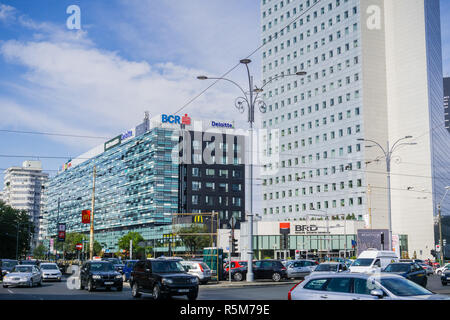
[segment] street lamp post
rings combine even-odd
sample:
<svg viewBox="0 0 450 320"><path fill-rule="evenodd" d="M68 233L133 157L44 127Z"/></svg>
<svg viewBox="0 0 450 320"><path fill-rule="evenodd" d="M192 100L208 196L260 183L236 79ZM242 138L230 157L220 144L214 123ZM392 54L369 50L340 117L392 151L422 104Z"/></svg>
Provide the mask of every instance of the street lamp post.
<svg viewBox="0 0 450 320"><path fill-rule="evenodd" d="M294 74L282 75L274 77L267 82L260 88L254 87L253 84L253 75L252 77L248 66L251 62L250 58L240 60L240 63L245 65L247 72L249 88L248 93L238 84L234 81L223 77L216 77L198 76L197 79L202 80L225 80L237 86L243 94L243 96L237 98L235 102L235 106L242 114L247 106L248 111L250 155L249 162L250 160L250 210L248 215L249 219L249 235L248 268L247 277L246 275L247 282L254 282L253 263L252 265L253 259L253 125L255 121L255 105L258 105L260 112L265 113L267 108L264 101L258 95L263 92L263 88L274 80L288 76L302 76L306 75L306 72L298 72Z"/></svg>
<svg viewBox="0 0 450 320"><path fill-rule="evenodd" d="M440 245L440 262L443 267L444 264L444 250L442 232L442 222L441 209L441 205L445 198L447 194L450 189L450 186L446 186L446 191L443 197L437 206L438 208L439 226Z"/></svg>
<svg viewBox="0 0 450 320"><path fill-rule="evenodd" d="M369 142L373 143L381 149L385 157L386 163L387 178L388 198L388 214L389 236L389 245L388 250L392 252L392 227L391 204L391 165L392 155L397 147L404 145L416 145L417 143L398 143L404 140L414 138L411 136L406 136L398 140L393 144L392 148L390 148L389 140L387 143L387 149L383 148L379 143L373 140L365 139L361 138L356 140L360 141ZM374 147L372 145L366 147Z"/></svg>
<svg viewBox="0 0 450 320"><path fill-rule="evenodd" d="M94 219L95 199L95 189L96 171L96 167L94 164L93 169L93 180L92 199L91 211L90 228L90 260L93 260L94 242Z"/></svg>

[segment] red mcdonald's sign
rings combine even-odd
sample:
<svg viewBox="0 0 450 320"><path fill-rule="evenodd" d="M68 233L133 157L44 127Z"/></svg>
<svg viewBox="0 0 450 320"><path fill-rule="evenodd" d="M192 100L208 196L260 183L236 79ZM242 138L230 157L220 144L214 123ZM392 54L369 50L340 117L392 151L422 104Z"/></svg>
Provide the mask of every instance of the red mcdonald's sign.
<svg viewBox="0 0 450 320"><path fill-rule="evenodd" d="M85 224L89 224L90 222L90 210L82 210L82 223Z"/></svg>

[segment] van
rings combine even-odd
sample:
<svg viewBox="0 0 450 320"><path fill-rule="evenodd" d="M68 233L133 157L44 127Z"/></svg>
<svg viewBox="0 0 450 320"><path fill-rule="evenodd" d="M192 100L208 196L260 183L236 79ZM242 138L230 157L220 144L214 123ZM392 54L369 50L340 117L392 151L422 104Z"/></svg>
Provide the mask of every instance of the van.
<svg viewBox="0 0 450 320"><path fill-rule="evenodd" d="M370 250L363 251L353 263L350 267L350 272L363 273L371 273L380 272L391 263L399 262L399 257L395 252L391 251L380 251L376 249L368 249Z"/></svg>

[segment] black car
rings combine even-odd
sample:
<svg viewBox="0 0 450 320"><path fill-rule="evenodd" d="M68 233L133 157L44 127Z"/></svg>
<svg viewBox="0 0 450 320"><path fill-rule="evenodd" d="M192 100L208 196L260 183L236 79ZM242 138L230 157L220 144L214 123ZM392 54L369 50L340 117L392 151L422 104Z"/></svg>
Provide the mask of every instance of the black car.
<svg viewBox="0 0 450 320"><path fill-rule="evenodd" d="M106 261L108 261L112 263L113 263L114 267L115 267L116 271L121 272L119 273L123 274L123 270L125 266L123 262L118 258L104 258L101 260Z"/></svg>
<svg viewBox="0 0 450 320"><path fill-rule="evenodd" d="M441 281L443 286L446 286L450 280L450 269L447 268L442 274L441 277Z"/></svg>
<svg viewBox="0 0 450 320"><path fill-rule="evenodd" d="M427 282L427 277L426 270L416 263L412 262L407 263L392 263L387 266L383 271L389 273L394 273L402 276L409 280L410 280L426 288Z"/></svg>
<svg viewBox="0 0 450 320"><path fill-rule="evenodd" d="M287 279L287 270L280 260L262 260L260 261L253 261L253 267L254 279L271 279L276 282L280 281L282 279ZM241 267L243 268L232 269L231 276L235 281L241 281L246 277L247 273L247 267Z"/></svg>
<svg viewBox="0 0 450 320"><path fill-rule="evenodd" d="M195 300L198 295L198 281L197 277L188 274L179 261L161 258L138 261L134 266L133 270L130 277L130 284L132 291L132 296L136 298L140 297L142 293L151 294L154 300L158 300L172 296L187 296L189 300Z"/></svg>
<svg viewBox="0 0 450 320"><path fill-rule="evenodd" d="M18 265L18 261L17 260L5 259L0 259L0 279L3 279L3 276L8 273L13 269L15 265Z"/></svg>
<svg viewBox="0 0 450 320"><path fill-rule="evenodd" d="M94 260L95 261L88 261L84 263L80 271L80 285L79 289L83 290L86 286L89 292L91 292L98 288L105 288L108 290L113 287L118 291L122 291L123 287L123 282L122 275L118 272L116 270L114 266L111 262Z"/></svg>

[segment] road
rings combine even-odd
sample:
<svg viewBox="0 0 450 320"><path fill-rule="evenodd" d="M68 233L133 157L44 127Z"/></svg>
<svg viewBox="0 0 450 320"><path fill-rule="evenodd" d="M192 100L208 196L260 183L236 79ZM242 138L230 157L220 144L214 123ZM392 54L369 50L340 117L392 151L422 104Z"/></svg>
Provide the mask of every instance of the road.
<svg viewBox="0 0 450 320"><path fill-rule="evenodd" d="M26 288L20 287L4 288L0 285L0 300L133 300L129 286L125 284L122 292L116 292L113 288L111 291L99 290L91 293L86 290L69 289L66 282L67 278L64 278L62 282L44 282L42 287ZM293 285L292 284L280 285L275 285L268 284L260 286L252 286L233 288L218 288L213 285L200 286L198 300L286 300L288 292ZM443 287L438 276L430 276L428 282L428 289L436 293L450 295L450 286ZM151 300L151 296L144 296L143 300ZM176 300L184 300L184 297L175 297Z"/></svg>

